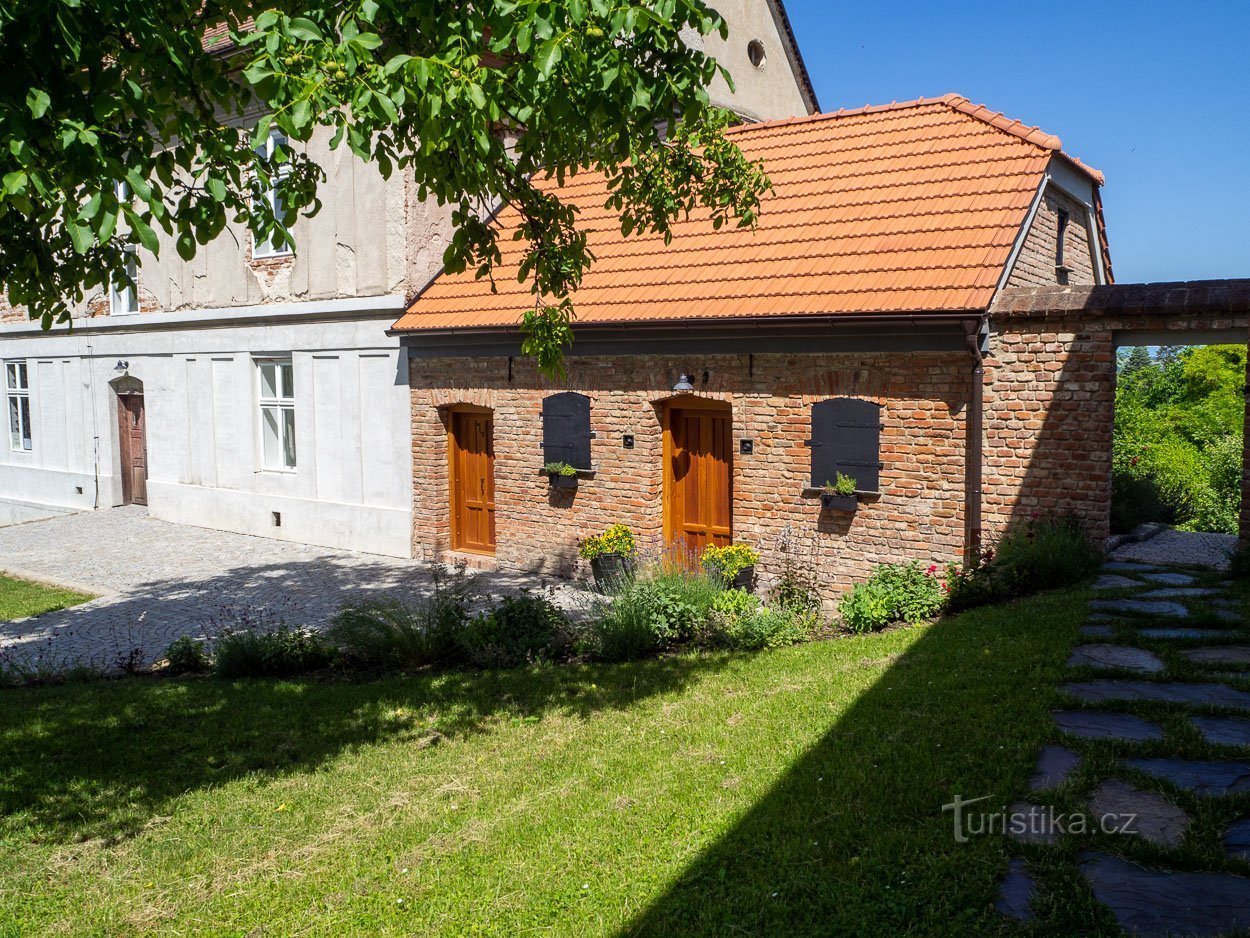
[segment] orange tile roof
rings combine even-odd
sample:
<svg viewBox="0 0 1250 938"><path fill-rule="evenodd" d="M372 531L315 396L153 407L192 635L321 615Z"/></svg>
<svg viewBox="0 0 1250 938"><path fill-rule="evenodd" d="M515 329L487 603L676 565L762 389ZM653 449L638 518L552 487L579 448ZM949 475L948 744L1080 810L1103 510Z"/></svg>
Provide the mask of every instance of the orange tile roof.
<svg viewBox="0 0 1250 938"><path fill-rule="evenodd" d="M757 229L713 229L704 212L676 224L670 246L654 235L621 236L618 216L603 207L608 192L600 173L580 173L555 191L582 210L578 219L596 259L573 298L578 323L620 323L669 320L865 313L947 312L986 309L1051 158L1061 150L1059 138L952 95L745 126L730 131L748 158L762 159L775 191L764 199ZM397 331L515 326L534 301L529 284L516 281L522 246L505 234L499 239L503 260L494 273L497 292L471 272L437 277L394 325ZM496 222L507 233L515 228L517 213L505 208ZM1067 157L1099 184L1102 175Z"/></svg>

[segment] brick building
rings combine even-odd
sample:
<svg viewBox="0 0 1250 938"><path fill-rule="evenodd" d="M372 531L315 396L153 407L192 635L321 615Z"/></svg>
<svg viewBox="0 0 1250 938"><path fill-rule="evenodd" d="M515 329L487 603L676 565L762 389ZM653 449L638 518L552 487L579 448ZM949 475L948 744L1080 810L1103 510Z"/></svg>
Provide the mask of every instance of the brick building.
<svg viewBox="0 0 1250 938"><path fill-rule="evenodd" d="M1036 287L1110 284L1111 269L1099 198L1102 176L1062 151L1059 139L953 95L738 128L734 139L750 157L762 159L774 186L756 230L713 231L705 217L680 223L670 246L651 236L622 237L601 179L589 175L569 180L560 194L579 206L597 261L574 297L578 314L564 382L546 382L520 354L519 317L534 297L514 275L520 252L508 239L496 291L469 275L439 277L394 325L408 351L412 412L414 555L430 559L466 554L479 563L564 574L576 569L578 539L619 520L631 526L648 547L746 541L762 550L762 578L776 573L783 544L814 565L831 596L883 561L957 559L984 535L1000 531L1024 504L1059 510L1075 506L1075 493L1024 496L1031 442L1047 420L1033 405L1038 376L1066 369L1081 355L1053 329L992 316L995 297ZM856 510L824 510L819 487L839 471L857 479ZM576 489L550 487L542 466L568 452L583 454ZM1051 398L1073 401L1112 393L1113 384L1053 391ZM1100 346L1090 354L1109 368L1111 351Z"/></svg>

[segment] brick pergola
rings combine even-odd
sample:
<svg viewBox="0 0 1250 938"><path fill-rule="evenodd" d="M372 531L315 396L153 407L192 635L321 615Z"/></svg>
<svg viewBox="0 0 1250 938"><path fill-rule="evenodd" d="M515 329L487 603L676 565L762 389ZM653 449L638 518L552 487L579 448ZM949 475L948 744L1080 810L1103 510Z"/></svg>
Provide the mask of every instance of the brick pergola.
<svg viewBox="0 0 1250 938"><path fill-rule="evenodd" d="M1250 279L1003 289L991 309L992 345L986 363L985 505L987 526L1001 528L1022 512L1040 510L1069 512L1083 517L1097 536L1109 532L1111 452L1117 348L1126 346L1244 344L1250 339ZM1250 437L1243 460L1240 536L1243 544L1250 542Z"/></svg>

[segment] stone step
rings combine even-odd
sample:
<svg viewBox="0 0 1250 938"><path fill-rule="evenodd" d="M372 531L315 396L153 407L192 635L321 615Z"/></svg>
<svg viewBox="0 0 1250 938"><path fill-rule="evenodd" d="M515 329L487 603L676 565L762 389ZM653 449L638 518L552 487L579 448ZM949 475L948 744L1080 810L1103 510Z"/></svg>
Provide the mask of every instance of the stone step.
<svg viewBox="0 0 1250 938"><path fill-rule="evenodd" d="M1146 593L1142 593L1137 598L1145 601L1156 600L1167 600L1189 598L1200 598L1217 596L1219 591L1213 588L1197 587L1180 587L1178 588L1170 588L1154 589Z"/></svg>
<svg viewBox="0 0 1250 938"><path fill-rule="evenodd" d="M1095 624L1082 626L1080 630L1081 637L1092 638L1112 638L1114 629L1110 625Z"/></svg>
<svg viewBox="0 0 1250 938"><path fill-rule="evenodd" d="M1198 639L1225 640L1237 637L1238 633L1232 630L1177 627L1155 627L1139 629L1138 633L1141 638L1148 639Z"/></svg>
<svg viewBox="0 0 1250 938"><path fill-rule="evenodd" d="M1232 874L1204 872L1177 872L1149 869L1105 853L1085 852L1080 855L1080 870L1089 883L1096 899L1110 908L1122 930L1142 938L1163 938L1170 935L1210 938L1250 927L1250 879Z"/></svg>
<svg viewBox="0 0 1250 938"><path fill-rule="evenodd" d="M1100 830L1138 837L1160 846L1177 848L1182 842L1191 822L1187 813L1157 793L1140 789L1120 779L1111 778L1101 783L1090 796L1089 808Z"/></svg>
<svg viewBox="0 0 1250 938"><path fill-rule="evenodd" d="M1179 653L1194 663L1205 664L1236 665L1250 664L1250 646L1244 645L1228 645L1224 646L1210 646L1183 650Z"/></svg>
<svg viewBox="0 0 1250 938"><path fill-rule="evenodd" d="M1066 782L1079 765L1080 757L1077 753L1063 746L1055 745L1045 745L1039 755L1034 773L1029 782L1030 791L1037 792L1053 789Z"/></svg>
<svg viewBox="0 0 1250 938"><path fill-rule="evenodd" d="M1134 598L1130 599L1111 599L1091 600L1090 605L1091 610L1121 614L1148 615L1166 618L1187 618L1190 612L1184 605L1173 601Z"/></svg>
<svg viewBox="0 0 1250 938"><path fill-rule="evenodd" d="M1019 921L1031 921L1035 917L1031 906L1035 888L1034 881L1022 860L1012 859L1000 883L999 896L995 904L997 911L1004 916Z"/></svg>
<svg viewBox="0 0 1250 938"><path fill-rule="evenodd" d="M1164 733L1158 724L1130 714L1095 711L1054 711L1052 716L1061 732L1081 739L1113 739L1132 742L1163 740Z"/></svg>
<svg viewBox="0 0 1250 938"><path fill-rule="evenodd" d="M1191 722L1207 742L1215 745L1250 746L1250 720L1234 718L1193 716Z"/></svg>
<svg viewBox="0 0 1250 938"><path fill-rule="evenodd" d="M1250 860L1250 817L1233 822L1226 830L1223 836L1223 844L1227 855Z"/></svg>
<svg viewBox="0 0 1250 938"><path fill-rule="evenodd" d="M1130 646L1106 644L1086 644L1075 648L1066 663L1068 667L1092 667L1125 670L1146 674L1156 674L1165 670L1164 662L1148 651Z"/></svg>
<svg viewBox="0 0 1250 938"><path fill-rule="evenodd" d="M1138 580L1116 574L1102 574L1092 585L1092 590L1104 590L1142 588L1148 585Z"/></svg>
<svg viewBox="0 0 1250 938"><path fill-rule="evenodd" d="M1128 759L1125 764L1154 777L1168 781L1181 788L1203 797L1218 797L1250 791L1250 763L1237 761L1199 761L1165 757L1144 759Z"/></svg>
<svg viewBox="0 0 1250 938"><path fill-rule="evenodd" d="M1191 586L1195 581L1195 577L1190 575L1176 572L1145 572L1140 575L1142 580L1163 585L1176 587Z"/></svg>
<svg viewBox="0 0 1250 938"><path fill-rule="evenodd" d="M1090 681L1070 683L1063 686L1063 691L1073 697L1088 702L1131 701L1153 701L1250 710L1250 693L1219 684L1199 683L1158 683L1125 679L1099 679Z"/></svg>

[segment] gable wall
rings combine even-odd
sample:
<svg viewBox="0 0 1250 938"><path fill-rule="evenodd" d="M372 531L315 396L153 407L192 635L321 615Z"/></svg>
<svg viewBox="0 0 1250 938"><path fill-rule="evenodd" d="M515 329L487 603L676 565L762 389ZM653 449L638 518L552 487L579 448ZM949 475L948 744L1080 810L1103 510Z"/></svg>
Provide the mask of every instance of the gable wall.
<svg viewBox="0 0 1250 938"><path fill-rule="evenodd" d="M1055 264L1059 211L1063 208L1070 214L1065 236L1064 259L1069 271L1067 282L1071 284L1092 284L1097 282L1091 236L1086 208L1054 185L1048 185L1007 282L1006 287L1048 286L1060 283Z"/></svg>

